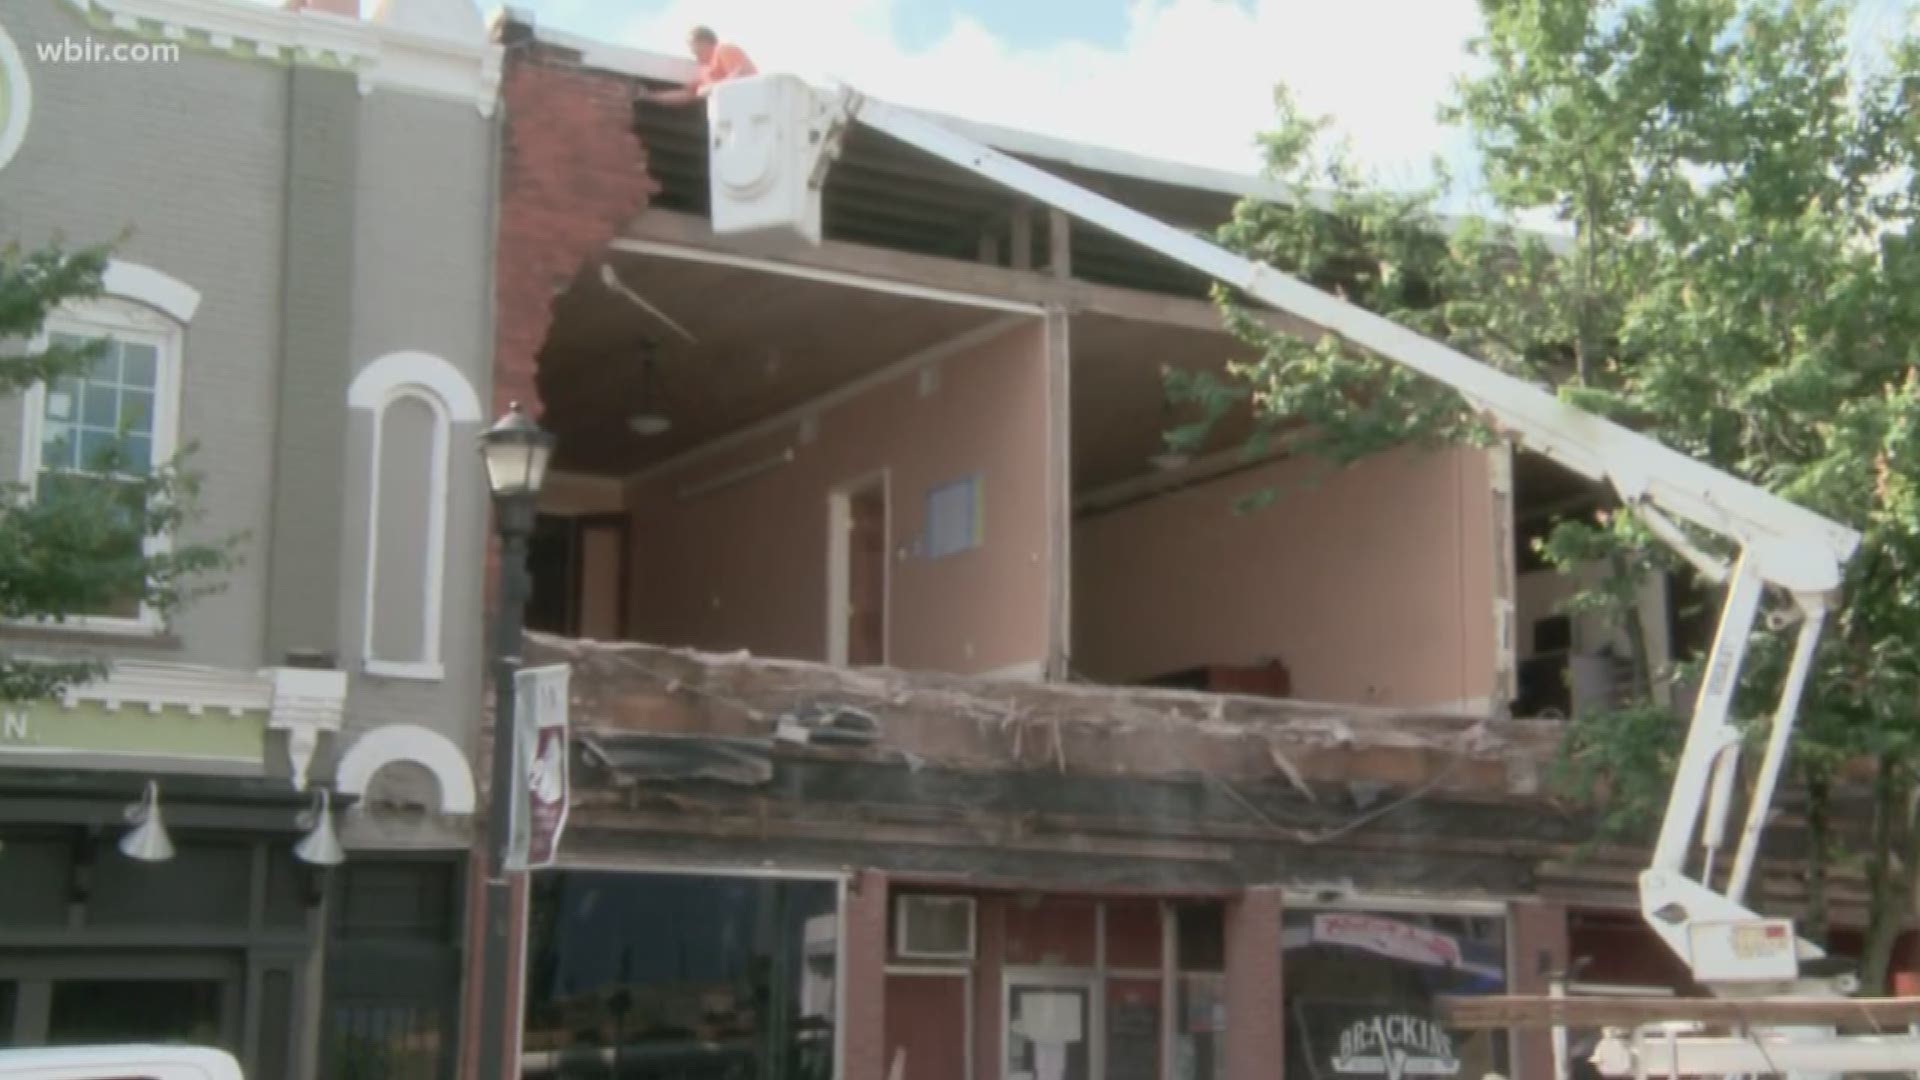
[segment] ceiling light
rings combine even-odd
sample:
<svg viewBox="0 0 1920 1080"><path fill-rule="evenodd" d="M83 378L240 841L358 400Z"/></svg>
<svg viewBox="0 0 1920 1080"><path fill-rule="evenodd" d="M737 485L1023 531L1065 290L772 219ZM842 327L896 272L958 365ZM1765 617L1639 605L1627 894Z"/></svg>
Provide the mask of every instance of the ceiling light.
<svg viewBox="0 0 1920 1080"><path fill-rule="evenodd" d="M640 436L655 436L663 434L671 429L672 423L670 419L662 415L650 413L640 413L629 418L628 425L631 430Z"/></svg>

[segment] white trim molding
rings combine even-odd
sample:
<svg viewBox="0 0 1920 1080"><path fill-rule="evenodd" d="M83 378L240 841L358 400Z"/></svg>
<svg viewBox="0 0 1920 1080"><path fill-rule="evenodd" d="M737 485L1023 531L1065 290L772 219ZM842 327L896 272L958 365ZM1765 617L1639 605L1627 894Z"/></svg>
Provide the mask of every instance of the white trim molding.
<svg viewBox="0 0 1920 1080"><path fill-rule="evenodd" d="M67 0L92 22L115 30L274 63L294 63L328 67L356 74L362 94L381 87L471 103L482 116L491 116L498 104L503 48L487 39L475 9L471 26L434 25L431 29L346 18L314 10L289 11L245 0Z"/></svg>
<svg viewBox="0 0 1920 1080"><path fill-rule="evenodd" d="M33 97L32 87L23 56L11 36L0 25L0 88L5 90L4 110L0 112L0 169L4 169L23 144L31 122Z"/></svg>
<svg viewBox="0 0 1920 1080"><path fill-rule="evenodd" d="M455 423L477 423L481 417L478 397L468 380L450 363L439 357L416 351L401 351L376 359L358 374L348 388L348 407L370 413L372 422L361 641L363 670L376 677L435 682L444 678L442 647L447 553L452 496L452 428ZM379 596L391 590L381 587L379 568L382 488L388 466L384 428L389 407L407 399L424 405L432 418L424 544L426 560L422 590L422 642L406 656L383 656L377 651L375 633L380 621Z"/></svg>
<svg viewBox="0 0 1920 1080"><path fill-rule="evenodd" d="M61 708L72 710L82 703L97 703L111 712L132 708L155 714L166 708L179 708L196 717L212 712L238 717L250 713L264 715L267 729L287 734L293 788L306 790L310 766L321 734L340 731L347 689L347 675L340 671L281 667L252 671L180 663L119 659L111 661L104 678L66 688L58 698Z"/></svg>
<svg viewBox="0 0 1920 1080"><path fill-rule="evenodd" d="M109 295L145 304L172 318L183 326L191 323L202 300L200 292L181 280L153 267L116 259L110 261L103 276L103 291Z"/></svg>
<svg viewBox="0 0 1920 1080"><path fill-rule="evenodd" d="M271 702L268 720L268 729L284 732L288 739L288 751L294 789L306 791L311 765L321 733L338 733L342 727L347 689L347 674L341 671L282 667L267 670L271 681Z"/></svg>
<svg viewBox="0 0 1920 1080"><path fill-rule="evenodd" d="M448 814L472 814L477 803L475 784L470 764L460 749L444 735L417 724L391 724L376 728L360 736L342 757L336 770L335 785L340 792L363 797L370 781L383 767L396 762L411 762L426 768L438 781L441 800L440 812Z"/></svg>
<svg viewBox="0 0 1920 1080"><path fill-rule="evenodd" d="M453 365L441 357L420 351L404 350L387 354L370 363L355 376L348 390L348 403L351 408L381 410L394 391L410 385L428 389L443 402L454 423L480 422L482 416L478 397L468 379Z"/></svg>

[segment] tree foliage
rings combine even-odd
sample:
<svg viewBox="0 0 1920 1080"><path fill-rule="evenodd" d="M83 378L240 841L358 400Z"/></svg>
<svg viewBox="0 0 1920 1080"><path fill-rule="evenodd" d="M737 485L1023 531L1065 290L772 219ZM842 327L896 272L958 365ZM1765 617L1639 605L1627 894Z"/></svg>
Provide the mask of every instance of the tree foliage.
<svg viewBox="0 0 1920 1080"><path fill-rule="evenodd" d="M58 625L87 614L144 605L166 620L197 598L221 587L210 575L236 564L241 536L198 541L187 534L200 517L201 478L185 466L195 448L189 444L169 461L145 464L117 443L92 456L78 472L44 472L33 482L0 483L0 618ZM70 248L59 243L29 250L14 242L0 250L0 395L14 398L39 384L69 394L106 354L109 338L76 344L44 333L48 318L66 304L100 297L110 250L105 247ZM104 675L105 661L60 650L13 646L0 651L0 704L40 699Z"/></svg>
<svg viewBox="0 0 1920 1080"><path fill-rule="evenodd" d="M1471 132L1480 154L1479 185L1496 212L1474 220L1447 219L1435 210L1445 182L1412 194L1382 191L1351 165L1321 120L1301 114L1283 87L1276 92L1277 124L1262 143L1271 176L1318 196L1315 204L1247 201L1221 235L1224 242L1720 468L1860 530L1864 535L1808 689L1792 766L1821 814L1847 760L1876 761L1874 841L1858 853L1874 891L1868 980L1882 978L1891 935L1911 913L1917 851L1907 807L1914 792L1920 727L1920 241L1912 227L1920 197L1920 110L1914 109L1920 45L1903 39L1871 66L1847 52L1849 4L1825 0L1484 0L1473 75L1460 83L1441 115ZM1344 464L1397 445L1482 440L1495 433L1448 389L1330 338L1314 343L1266 331L1224 290L1216 298L1233 333L1259 348L1259 359L1216 376L1169 379L1170 393L1221 410L1249 398L1268 429L1281 420L1305 421L1304 448ZM1614 831L1642 830L1659 816L1684 725L1657 690L1686 671L1636 649L1634 701L1571 725L1563 779L1597 797ZM1561 569L1598 562L1609 579L1576 600L1646 640L1629 601L1638 579L1679 565L1631 514L1560 521L1542 554ZM1767 717L1785 664L1787 640L1761 631L1753 639L1737 715ZM1551 219L1558 228L1534 232L1496 223ZM1718 537L1695 536L1705 548L1730 555Z"/></svg>

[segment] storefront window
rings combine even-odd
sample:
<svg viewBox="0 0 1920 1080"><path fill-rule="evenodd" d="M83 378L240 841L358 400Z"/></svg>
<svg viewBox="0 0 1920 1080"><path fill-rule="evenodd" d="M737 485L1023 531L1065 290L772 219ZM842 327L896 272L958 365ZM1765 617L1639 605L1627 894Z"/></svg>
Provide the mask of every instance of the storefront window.
<svg viewBox="0 0 1920 1080"><path fill-rule="evenodd" d="M1449 1030L1439 1022L1436 999L1444 995L1499 994L1506 988L1506 928L1502 918L1379 912L1290 910L1283 918L1283 982L1286 998L1286 1076L1311 1080L1398 1080L1402 1077L1509 1074L1506 1033Z"/></svg>
<svg viewBox="0 0 1920 1080"><path fill-rule="evenodd" d="M559 1080L830 1080L834 1073L838 938L837 884L829 882L614 872L564 872L536 877L532 901L521 1076Z"/></svg>
<svg viewBox="0 0 1920 1080"><path fill-rule="evenodd" d="M1173 1080L1226 1080L1225 1036L1228 1022L1225 977L1225 907L1220 904L1188 904L1175 907L1177 972Z"/></svg>

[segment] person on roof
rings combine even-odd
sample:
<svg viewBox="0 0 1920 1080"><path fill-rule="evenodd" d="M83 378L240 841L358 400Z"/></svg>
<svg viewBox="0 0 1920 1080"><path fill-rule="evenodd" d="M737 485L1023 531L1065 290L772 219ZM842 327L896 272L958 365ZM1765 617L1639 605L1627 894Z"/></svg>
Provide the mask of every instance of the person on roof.
<svg viewBox="0 0 1920 1080"><path fill-rule="evenodd" d="M685 105L704 100L716 84L729 79L757 75L757 69L745 52L735 44L721 42L713 30L705 26L698 26L689 34L689 48L700 66L694 82L682 88L667 90L642 89L639 100L662 104Z"/></svg>

